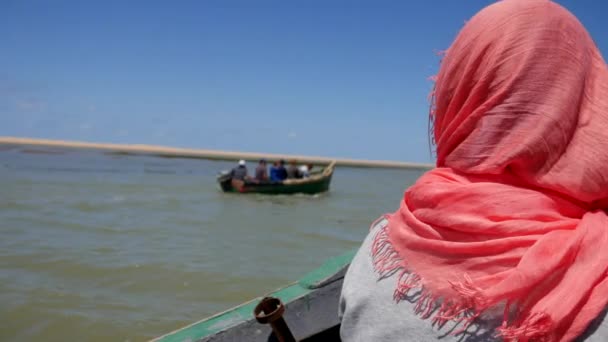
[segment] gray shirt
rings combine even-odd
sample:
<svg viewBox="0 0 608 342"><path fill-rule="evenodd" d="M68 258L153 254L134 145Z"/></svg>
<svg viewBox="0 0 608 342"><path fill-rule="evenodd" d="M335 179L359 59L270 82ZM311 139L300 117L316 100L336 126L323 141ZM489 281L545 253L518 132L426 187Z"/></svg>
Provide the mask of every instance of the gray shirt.
<svg viewBox="0 0 608 342"><path fill-rule="evenodd" d="M240 180L245 180L248 174L247 169L245 166L239 165L239 166L233 169L231 173L233 179Z"/></svg>
<svg viewBox="0 0 608 342"><path fill-rule="evenodd" d="M424 320L414 313L414 302L406 300L396 303L393 299L393 293L396 287L397 276L393 276L379 280L378 275L373 268L371 253L372 240L379 229L386 225L386 220L382 220L373 227L354 258L345 277L340 302L339 313L342 319L341 326L341 337L343 341L410 341L423 342L427 341L462 342L503 341L499 338L496 338L494 328L500 325L502 320L502 312L495 314L490 314L480 318L468 328L464 334L456 336L451 335L451 332L459 330L458 326L450 322L440 328L432 325L431 319ZM604 322L605 310L590 326L585 333L577 341L598 342L608 341L608 322Z"/></svg>

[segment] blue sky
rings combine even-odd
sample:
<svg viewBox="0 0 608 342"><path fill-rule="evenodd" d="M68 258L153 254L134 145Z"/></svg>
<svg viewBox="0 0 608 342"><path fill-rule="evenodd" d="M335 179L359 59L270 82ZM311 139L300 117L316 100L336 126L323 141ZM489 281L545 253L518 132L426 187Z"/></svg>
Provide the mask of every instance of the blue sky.
<svg viewBox="0 0 608 342"><path fill-rule="evenodd" d="M432 84L428 79L438 71L437 51L447 48L465 21L491 1L320 0L126 1L52 1L0 0L0 135L122 143L138 143L200 148L426 162L432 160L428 140L428 94ZM608 9L607 2L587 0L558 1L573 12L589 30L602 51L608 51L608 21L602 20Z"/></svg>

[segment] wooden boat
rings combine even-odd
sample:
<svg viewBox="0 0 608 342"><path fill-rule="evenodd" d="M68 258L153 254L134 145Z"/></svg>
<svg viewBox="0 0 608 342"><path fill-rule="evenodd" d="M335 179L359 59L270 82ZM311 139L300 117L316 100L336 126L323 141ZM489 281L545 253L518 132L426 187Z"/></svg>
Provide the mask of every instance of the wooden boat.
<svg viewBox="0 0 608 342"><path fill-rule="evenodd" d="M280 182L261 182L233 180L230 175L229 171L222 172L217 178L218 183L224 192L252 193L277 194L293 194L297 193L314 194L328 191L335 166L335 161L327 166L322 172L312 173L309 177L301 179L290 179Z"/></svg>
<svg viewBox="0 0 608 342"><path fill-rule="evenodd" d="M284 305L285 310L282 316L295 340L305 342L330 341L340 341L339 331L340 327L340 321L338 315L339 298L345 273L356 251L355 249L343 255L328 260L319 268L304 276L301 280L270 293L270 297L280 299ZM259 324L254 316L254 310L263 297L258 297L248 302L155 339L154 342L181 342L185 341L198 342L213 342L244 341L259 342L278 341L277 337L268 324Z"/></svg>

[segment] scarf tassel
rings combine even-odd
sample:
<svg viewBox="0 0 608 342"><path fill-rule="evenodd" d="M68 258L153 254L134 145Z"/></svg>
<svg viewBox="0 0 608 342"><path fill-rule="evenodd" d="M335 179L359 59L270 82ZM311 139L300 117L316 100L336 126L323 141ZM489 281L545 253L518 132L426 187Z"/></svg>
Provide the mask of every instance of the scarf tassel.
<svg viewBox="0 0 608 342"><path fill-rule="evenodd" d="M461 328L450 333L455 336L464 333L475 320L492 306L482 294L482 290L474 285L473 281L466 273L461 282L449 282L458 298L453 299L447 299L432 293L429 289L425 288L423 280L419 275L411 271L390 243L387 227L385 225L375 236L372 243L372 257L374 269L382 279L398 274L397 285L392 298L398 303L403 300L411 300L415 302L414 311L423 319L432 318L433 325L442 326L449 321L462 324ZM554 325L549 315L543 312L532 313L519 324L510 324L509 317L510 301L506 306L502 324L497 330L497 336L501 337L506 341L515 341L519 342L530 341L549 342L554 340L550 334ZM419 290L415 299L408 297L414 289Z"/></svg>

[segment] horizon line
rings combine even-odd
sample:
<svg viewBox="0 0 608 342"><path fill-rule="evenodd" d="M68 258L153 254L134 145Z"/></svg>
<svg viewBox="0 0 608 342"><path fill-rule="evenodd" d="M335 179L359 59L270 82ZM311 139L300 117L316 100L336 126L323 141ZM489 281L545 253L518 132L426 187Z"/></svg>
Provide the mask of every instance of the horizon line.
<svg viewBox="0 0 608 342"><path fill-rule="evenodd" d="M338 166L365 167L420 169L431 169L435 165L428 163L422 163L380 160L320 157L322 156L308 156L253 152L245 152L173 147L143 144L129 144L105 143L67 140L32 138L22 137L0 136L0 145L21 145L34 146L57 147L72 149L84 149L109 151L119 153L145 155L153 155L161 157L174 157L220 160L255 160L266 159L271 160L288 159L295 159L300 162L318 164L328 164L334 160Z"/></svg>

